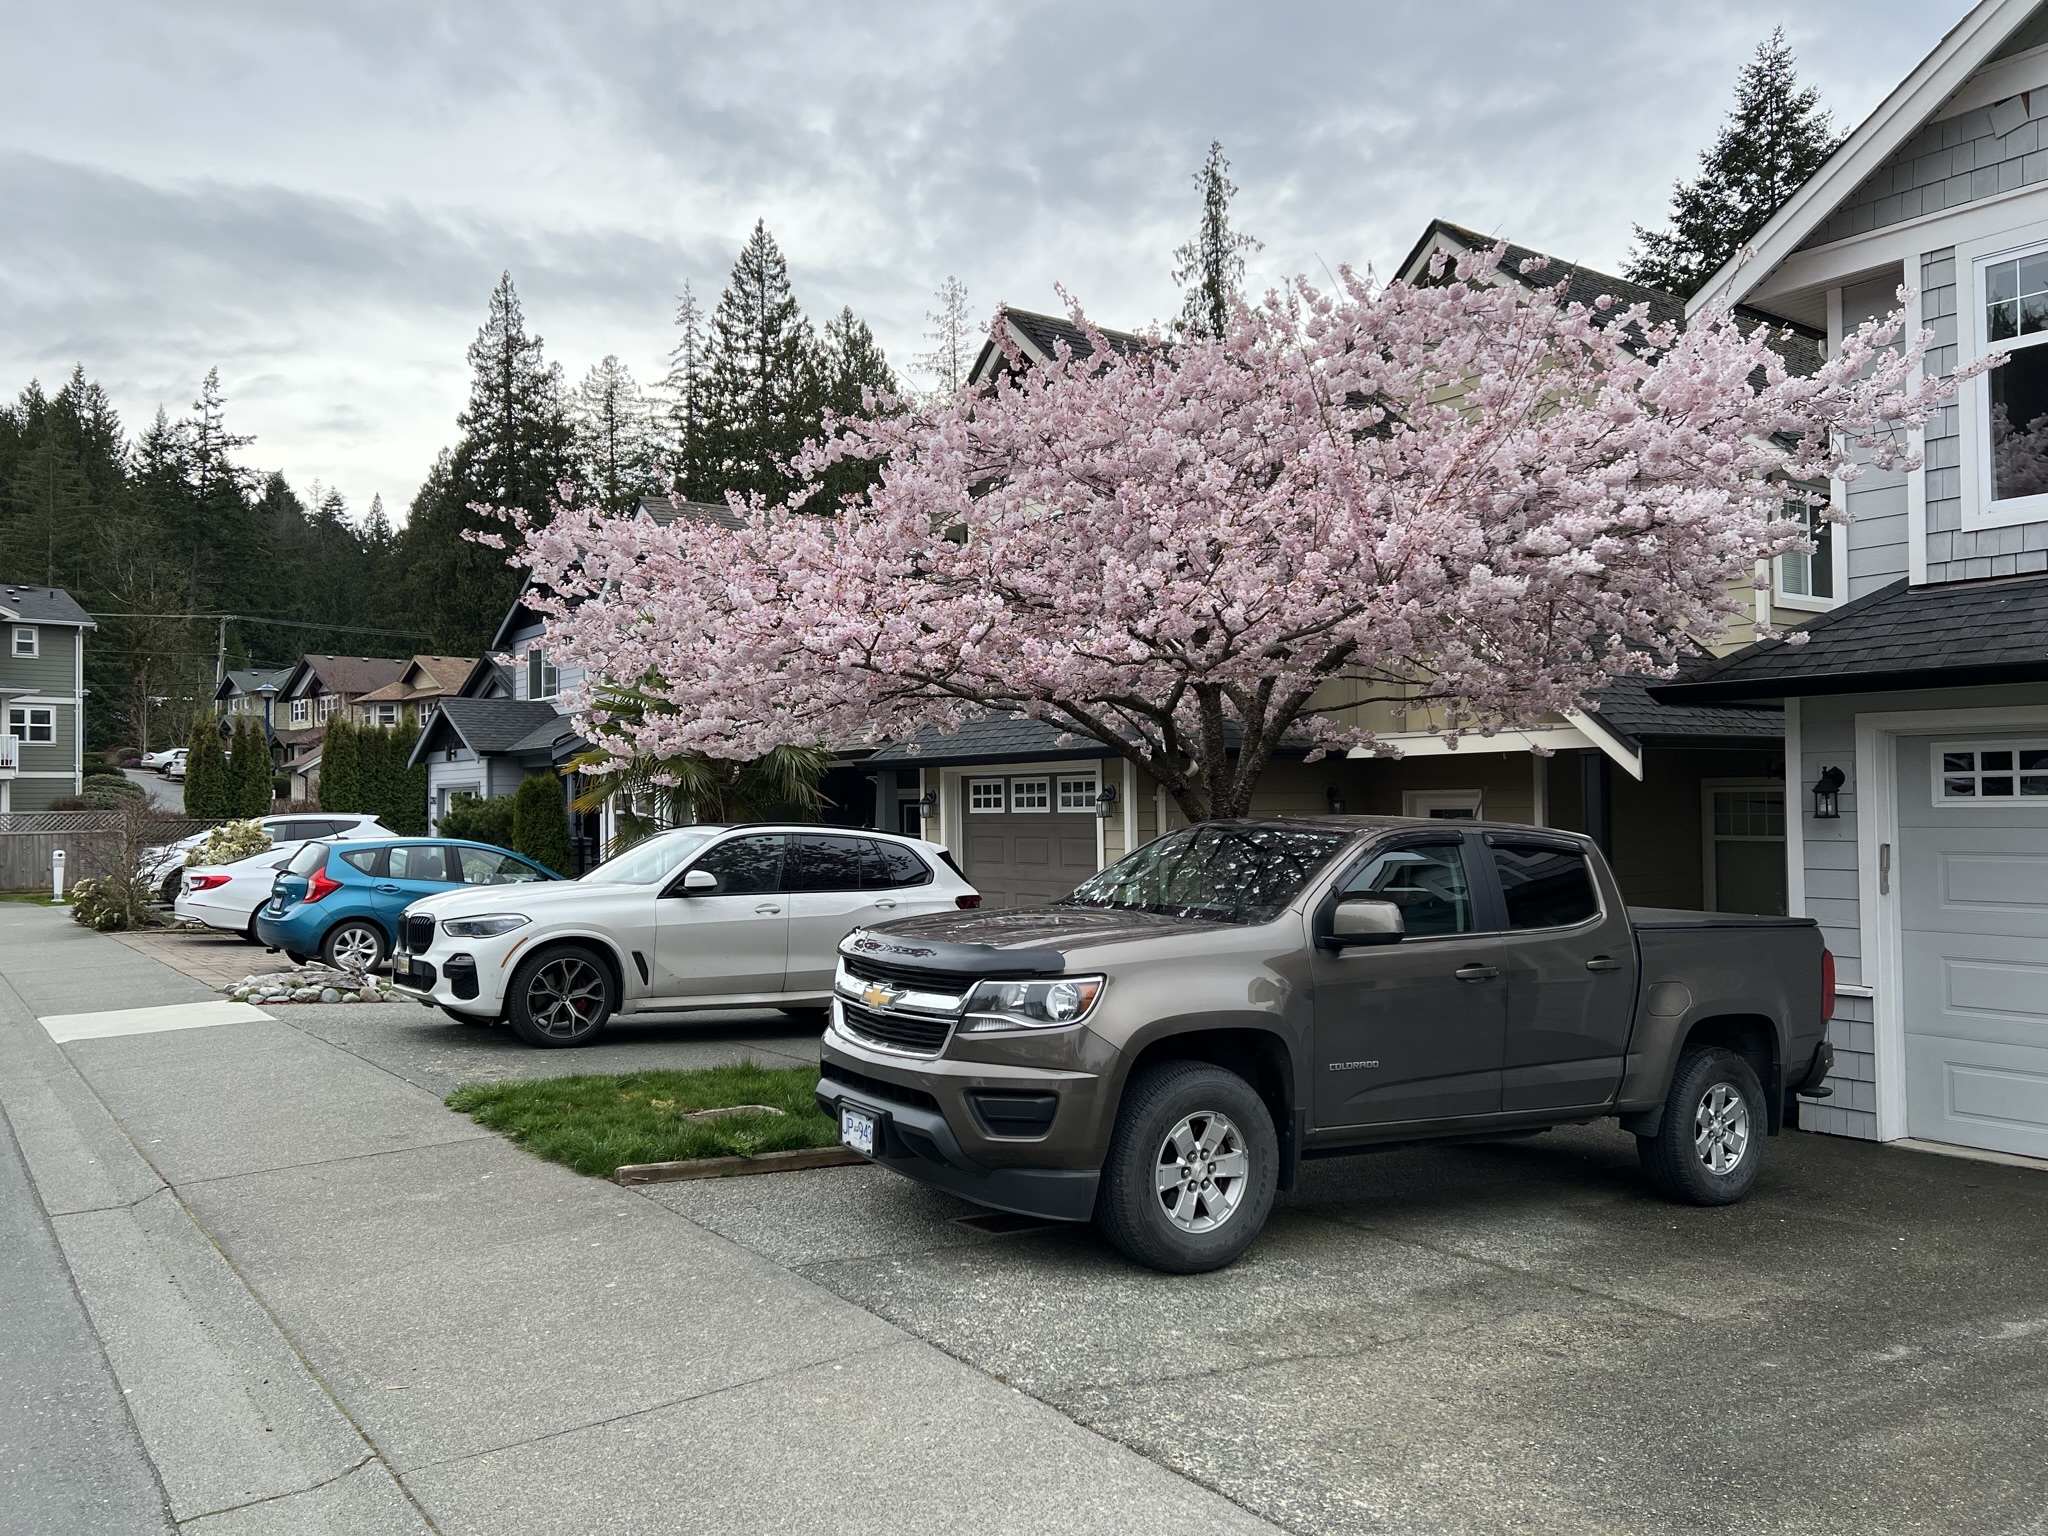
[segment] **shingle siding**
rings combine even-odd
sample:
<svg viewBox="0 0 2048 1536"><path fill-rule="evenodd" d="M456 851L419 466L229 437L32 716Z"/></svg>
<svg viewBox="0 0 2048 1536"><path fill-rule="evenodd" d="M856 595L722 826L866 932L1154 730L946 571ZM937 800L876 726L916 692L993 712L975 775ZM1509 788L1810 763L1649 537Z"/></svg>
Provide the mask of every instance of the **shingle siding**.
<svg viewBox="0 0 2048 1536"><path fill-rule="evenodd" d="M1801 245L1809 250L1849 237L1957 207L2048 180L2048 91L2036 91L1926 125L1873 173Z"/></svg>
<svg viewBox="0 0 2048 1536"><path fill-rule="evenodd" d="M1909 533L1906 479L1903 472L1868 468L1846 487L1846 503L1851 522L1848 558L1848 596L1853 598L1875 590L1907 574L1909 567ZM1845 287L1842 298L1842 321L1845 332L1892 312L1897 306L1895 279L1878 279Z"/></svg>

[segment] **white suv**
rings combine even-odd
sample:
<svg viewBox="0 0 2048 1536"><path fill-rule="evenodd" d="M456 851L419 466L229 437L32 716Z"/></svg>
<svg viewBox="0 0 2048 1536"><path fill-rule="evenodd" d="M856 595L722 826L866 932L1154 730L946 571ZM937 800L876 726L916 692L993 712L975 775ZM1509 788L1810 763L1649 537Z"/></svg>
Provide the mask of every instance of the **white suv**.
<svg viewBox="0 0 2048 1536"><path fill-rule="evenodd" d="M840 940L857 927L918 914L977 907L981 899L938 844L881 832L803 825L679 827L642 841L576 881L450 891L417 900L405 910L391 974L398 989L467 1021L507 1019L526 1043L546 1047L575 1046L591 1041L615 1014L740 1007L776 1007L822 1027L829 1007Z"/></svg>

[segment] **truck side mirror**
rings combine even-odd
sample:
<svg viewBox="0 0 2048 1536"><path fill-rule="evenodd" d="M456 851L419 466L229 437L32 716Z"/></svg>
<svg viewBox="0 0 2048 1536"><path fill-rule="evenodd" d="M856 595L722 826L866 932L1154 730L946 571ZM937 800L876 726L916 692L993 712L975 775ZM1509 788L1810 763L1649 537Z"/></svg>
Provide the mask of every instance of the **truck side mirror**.
<svg viewBox="0 0 2048 1536"><path fill-rule="evenodd" d="M1351 898L1339 902L1333 910L1330 933L1319 940L1323 947L1332 949L1398 943L1405 937L1405 922L1401 908L1392 901L1373 898Z"/></svg>
<svg viewBox="0 0 2048 1536"><path fill-rule="evenodd" d="M690 869L684 876L680 888L683 894L714 892L718 889L718 880L715 874L706 869Z"/></svg>

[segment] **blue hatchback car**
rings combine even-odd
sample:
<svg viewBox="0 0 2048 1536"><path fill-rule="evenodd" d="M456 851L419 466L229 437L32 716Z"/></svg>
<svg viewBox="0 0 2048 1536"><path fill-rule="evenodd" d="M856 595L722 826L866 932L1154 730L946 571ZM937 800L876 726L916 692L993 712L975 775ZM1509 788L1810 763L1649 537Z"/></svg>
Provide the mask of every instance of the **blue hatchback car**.
<svg viewBox="0 0 2048 1536"><path fill-rule="evenodd" d="M521 884L559 879L554 873L514 853L494 846L446 839L395 839L305 844L276 876L271 897L254 916L257 935L265 944L284 950L297 964L315 956L338 968L364 970L380 966L391 952L400 914L409 904L425 896L460 887Z"/></svg>

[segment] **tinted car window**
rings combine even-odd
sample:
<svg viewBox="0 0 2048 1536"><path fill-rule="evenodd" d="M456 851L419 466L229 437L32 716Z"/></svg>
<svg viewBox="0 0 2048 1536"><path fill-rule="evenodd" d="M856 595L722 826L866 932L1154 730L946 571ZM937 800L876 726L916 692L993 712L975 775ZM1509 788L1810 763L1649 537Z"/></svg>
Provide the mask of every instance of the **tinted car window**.
<svg viewBox="0 0 2048 1536"><path fill-rule="evenodd" d="M455 883L448 872L445 848L441 845L424 844L395 846L388 849L388 877L395 880Z"/></svg>
<svg viewBox="0 0 2048 1536"><path fill-rule="evenodd" d="M789 838L783 873L783 890L791 892L838 892L859 890L871 885L871 842L862 838L805 834Z"/></svg>
<svg viewBox="0 0 2048 1536"><path fill-rule="evenodd" d="M1585 859L1576 853L1544 846L1496 846L1493 851L1506 903L1510 928L1527 929L1568 926L1593 917L1599 910L1595 887Z"/></svg>
<svg viewBox="0 0 2048 1536"><path fill-rule="evenodd" d="M309 875L324 866L329 851L324 844L308 843L297 851L286 864L287 871L296 875Z"/></svg>
<svg viewBox="0 0 2048 1536"><path fill-rule="evenodd" d="M463 883L467 885L495 885L533 882L543 878L538 870L509 854L470 848L457 848L449 850L459 859Z"/></svg>
<svg viewBox="0 0 2048 1536"><path fill-rule="evenodd" d="M768 894L781 890L784 837L778 834L765 834L734 839L711 848L691 868L710 872L718 881L713 894Z"/></svg>
<svg viewBox="0 0 2048 1536"><path fill-rule="evenodd" d="M385 874L387 850L382 848L346 850L341 851L341 858L349 865L365 875L380 878Z"/></svg>
<svg viewBox="0 0 2048 1536"><path fill-rule="evenodd" d="M1342 897L1371 897L1394 902L1401 909L1407 936L1422 937L1472 932L1476 926L1461 844L1396 848L1378 855L1344 885Z"/></svg>
<svg viewBox="0 0 2048 1536"><path fill-rule="evenodd" d="M873 851L869 871L869 889L891 889L928 883L932 878L931 870L916 853L903 845L876 840L870 844Z"/></svg>
<svg viewBox="0 0 2048 1536"><path fill-rule="evenodd" d="M1201 920L1240 924L1270 922L1291 902L1310 878L1349 840L1348 835L1304 829L1207 824L1174 832L1133 853L1078 887L1065 902L1077 905L1149 911Z"/></svg>

